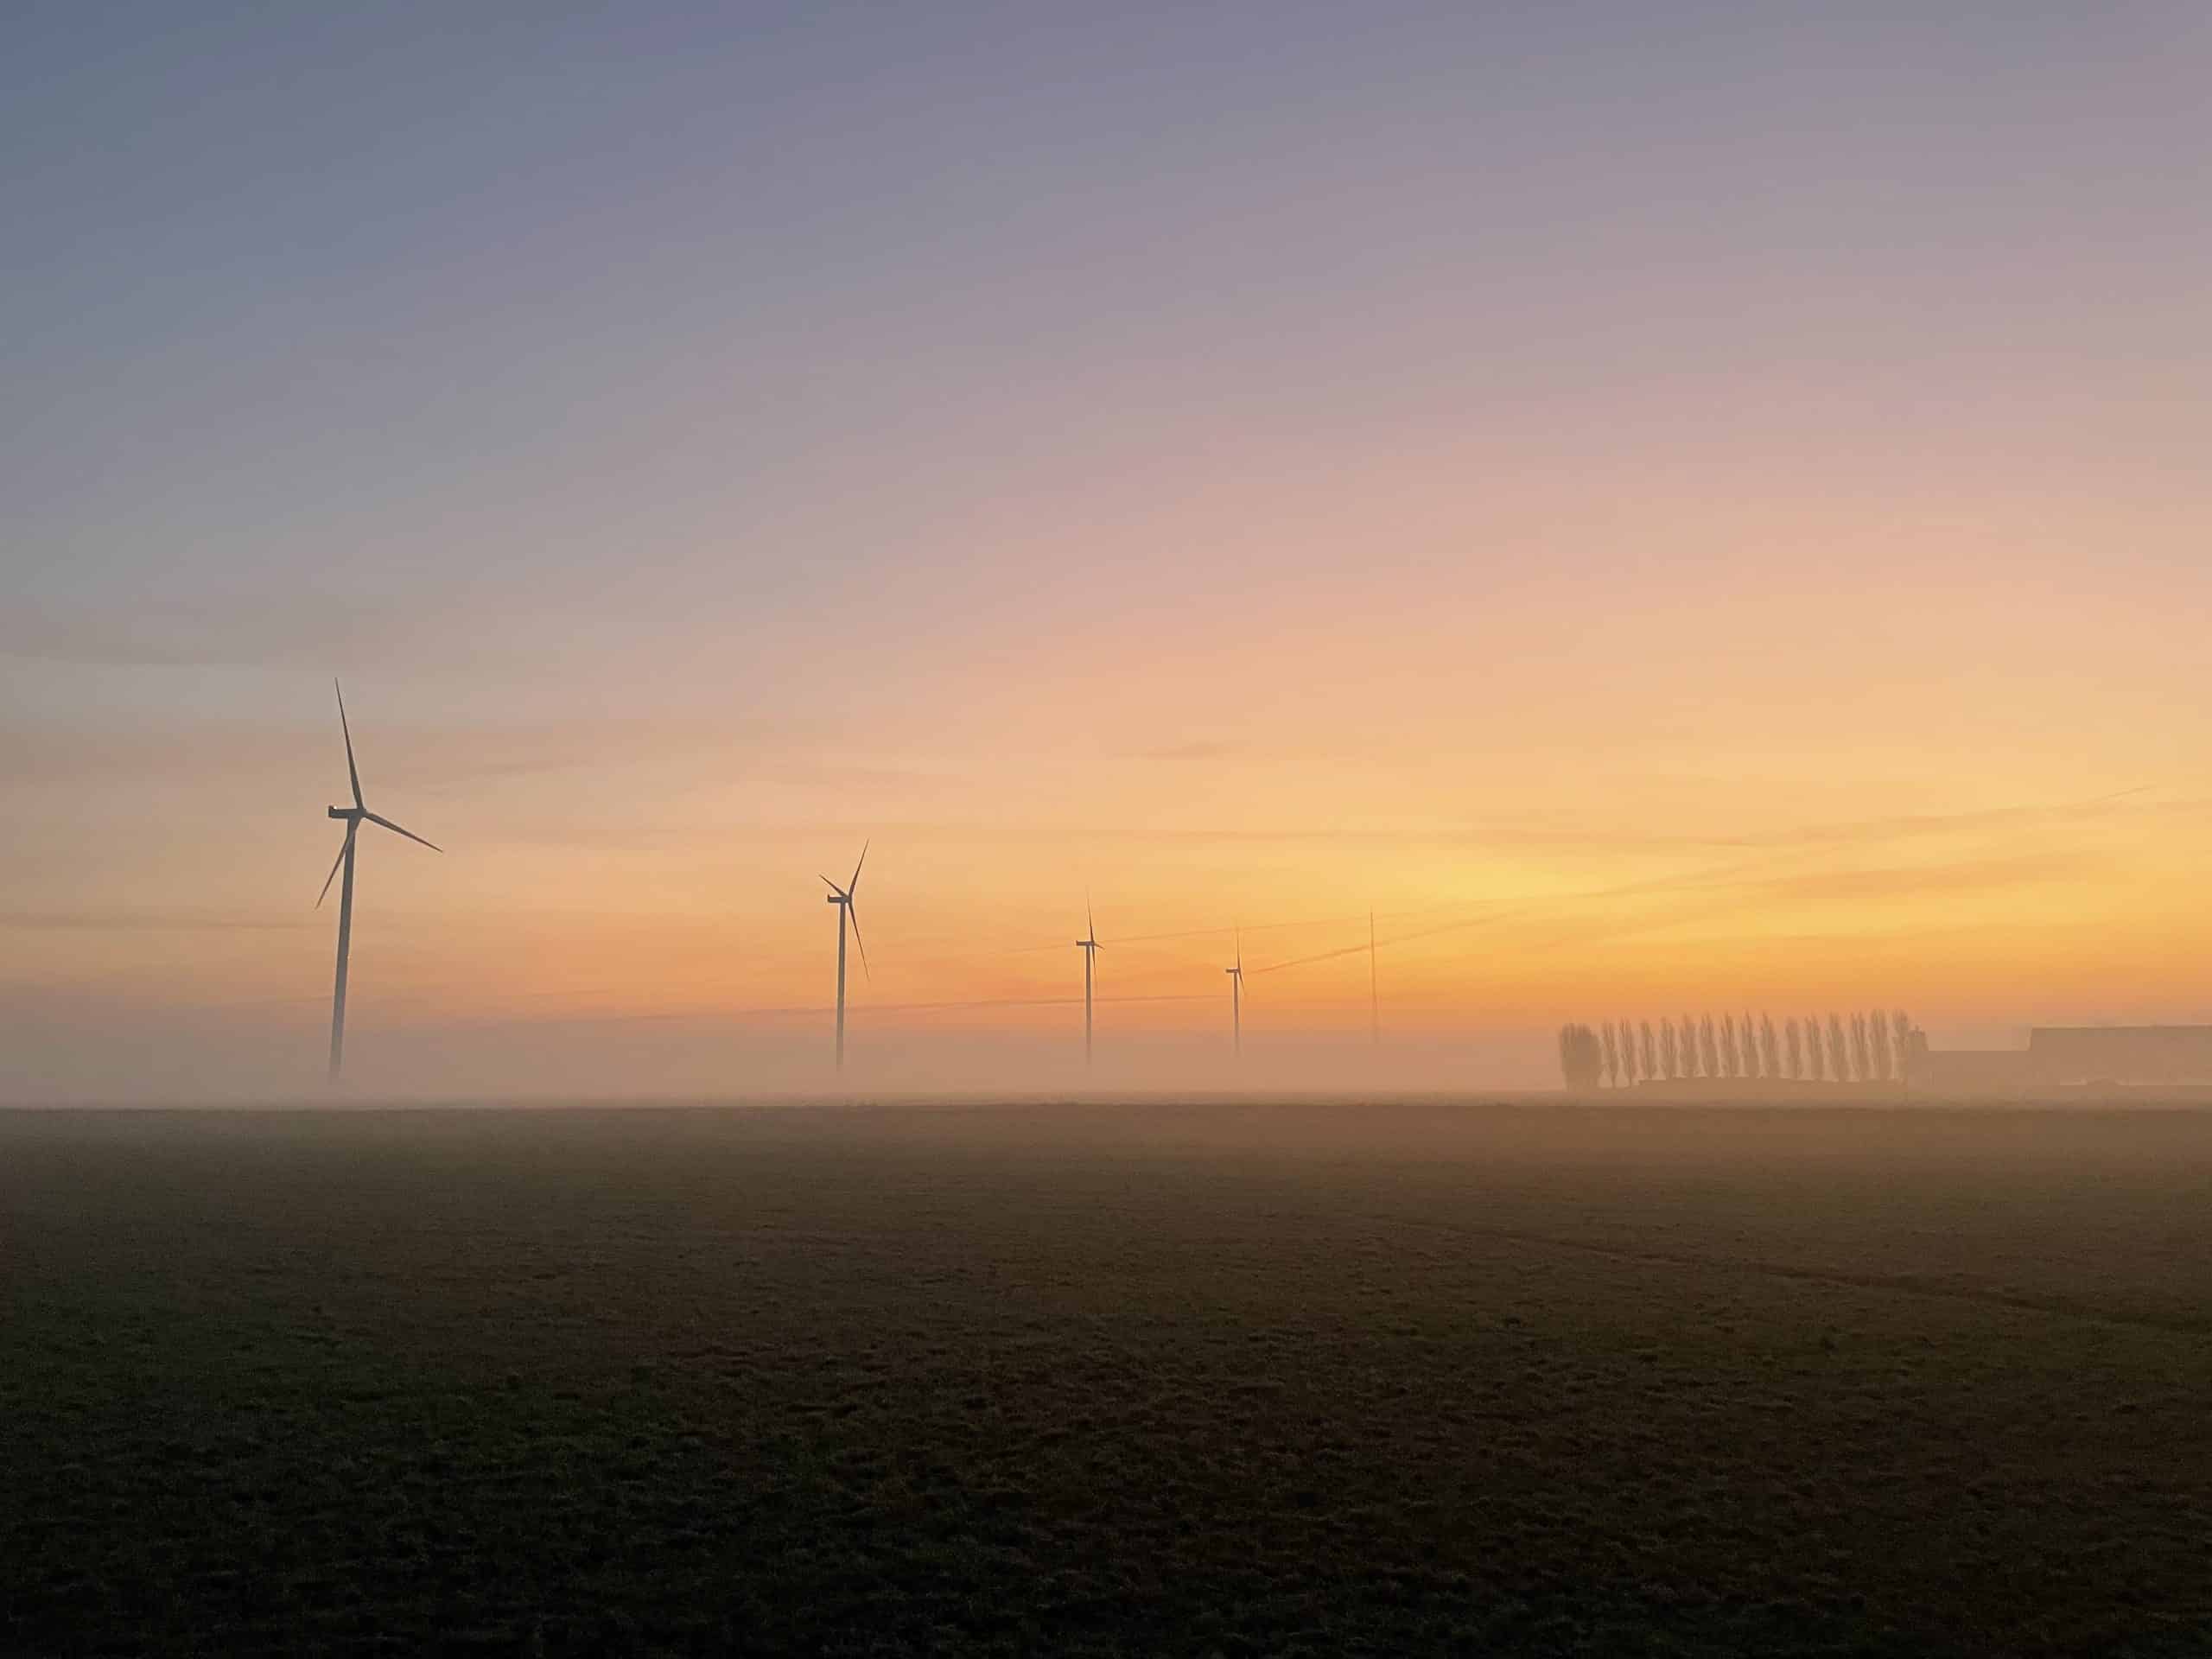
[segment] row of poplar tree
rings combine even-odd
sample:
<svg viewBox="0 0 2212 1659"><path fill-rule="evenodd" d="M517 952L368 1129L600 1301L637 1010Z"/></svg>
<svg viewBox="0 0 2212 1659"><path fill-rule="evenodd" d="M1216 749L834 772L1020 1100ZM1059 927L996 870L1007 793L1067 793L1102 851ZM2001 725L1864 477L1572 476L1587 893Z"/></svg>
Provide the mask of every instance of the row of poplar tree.
<svg viewBox="0 0 2212 1659"><path fill-rule="evenodd" d="M1688 1078L1764 1078L1846 1082L1903 1081L1913 1030L1904 1012L1876 1012L1826 1016L1789 1017L1779 1027L1769 1015L1693 1019L1608 1022L1598 1027L1570 1022L1559 1033L1560 1063L1569 1088L1618 1087L1644 1080Z"/></svg>

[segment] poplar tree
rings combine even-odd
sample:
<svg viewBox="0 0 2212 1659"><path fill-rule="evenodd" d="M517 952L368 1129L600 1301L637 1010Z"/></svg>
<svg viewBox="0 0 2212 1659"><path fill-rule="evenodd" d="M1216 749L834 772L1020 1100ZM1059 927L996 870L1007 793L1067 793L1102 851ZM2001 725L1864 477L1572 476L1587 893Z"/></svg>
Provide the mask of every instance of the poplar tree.
<svg viewBox="0 0 2212 1659"><path fill-rule="evenodd" d="M1787 1020L1784 1031L1788 1076L1793 1079L1801 1079L1804 1074L1804 1067L1802 1025L1799 1017L1790 1016Z"/></svg>
<svg viewBox="0 0 2212 1659"><path fill-rule="evenodd" d="M1601 1074L1602 1046L1597 1033L1586 1025L1571 1023L1561 1027L1559 1034L1560 1058L1565 1079L1569 1090L1584 1090L1596 1088Z"/></svg>

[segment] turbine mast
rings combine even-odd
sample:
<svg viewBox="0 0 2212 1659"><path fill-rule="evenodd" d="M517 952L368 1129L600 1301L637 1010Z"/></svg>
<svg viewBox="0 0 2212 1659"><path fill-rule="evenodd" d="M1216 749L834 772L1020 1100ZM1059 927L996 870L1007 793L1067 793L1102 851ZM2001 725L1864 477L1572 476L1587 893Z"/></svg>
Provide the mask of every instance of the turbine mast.
<svg viewBox="0 0 2212 1659"><path fill-rule="evenodd" d="M337 938L334 985L328 1057L328 1080L334 1084L339 1080L342 1068L352 914L354 889L356 836L350 823L340 856L342 866L341 893Z"/></svg>
<svg viewBox="0 0 2212 1659"><path fill-rule="evenodd" d="M1376 967L1375 914L1370 907L1370 1046L1379 1046L1379 983Z"/></svg>
<svg viewBox="0 0 2212 1659"><path fill-rule="evenodd" d="M847 962L846 941L848 907L846 901L832 900L837 904L839 917L837 954L835 1046L836 1065L841 1071L844 1062L846 1009Z"/></svg>

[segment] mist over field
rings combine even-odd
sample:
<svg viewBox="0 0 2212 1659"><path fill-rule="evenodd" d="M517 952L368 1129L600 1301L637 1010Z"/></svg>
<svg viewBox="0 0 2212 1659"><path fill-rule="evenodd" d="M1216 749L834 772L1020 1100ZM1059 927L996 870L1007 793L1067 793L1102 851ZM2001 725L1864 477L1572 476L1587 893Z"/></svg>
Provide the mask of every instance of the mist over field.
<svg viewBox="0 0 2212 1659"><path fill-rule="evenodd" d="M0 1211L10 1233L0 1543L11 1566L0 1638L12 1650L921 1653L1507 1652L2200 1654L2212 1623L2202 1543L2212 1522L2211 1114L2167 1111L1129 1103L870 1109L0 1114Z"/></svg>
<svg viewBox="0 0 2212 1659"><path fill-rule="evenodd" d="M713 1018L502 1024L430 1031L358 1027L346 1082L334 1091L321 1077L322 1028L299 1024L219 1031L159 1020L134 1030L90 1029L24 1022L9 1028L10 1064L0 1096L8 1104L372 1103L385 1100L716 1099L801 1098L830 1103L912 1094L1002 1097L1028 1094L1239 1094L1464 1091L1478 1077L1495 1088L1556 1089L1559 1073L1549 1032L1467 1039L1397 1038L1379 1055L1363 1034L1290 1033L1233 1058L1221 1033L1148 1031L1134 1041L1103 1033L1096 1061L1083 1064L1078 1005L1074 1029L1033 1035L905 1030L859 1032L842 1074L829 1064L825 1015L810 1017L798 1032L736 1030ZM289 1042L271 1051L278 1032Z"/></svg>

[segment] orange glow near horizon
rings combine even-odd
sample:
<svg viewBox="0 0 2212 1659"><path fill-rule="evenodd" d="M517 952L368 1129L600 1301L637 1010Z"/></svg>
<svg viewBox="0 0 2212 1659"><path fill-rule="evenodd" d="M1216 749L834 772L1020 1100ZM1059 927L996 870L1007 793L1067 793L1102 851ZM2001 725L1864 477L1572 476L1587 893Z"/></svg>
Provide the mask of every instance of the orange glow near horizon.
<svg viewBox="0 0 2212 1659"><path fill-rule="evenodd" d="M1517 829L1179 831L1171 822L1193 803L1182 791L1153 800L1163 824L1151 831L1072 830L1066 846L1010 817L1001 827L896 825L876 838L861 894L872 971L852 960L855 1049L934 1046L988 1072L994 1044L1071 1060L1080 1014L1083 887L1089 877L1100 920L1099 1021L1119 1052L1116 1076L1219 1081L1231 943L1240 929L1248 974L1246 1079L1285 1086L1316 1071L1313 1043L1337 1044L1341 1065L1364 1045L1370 1015L1365 896L1374 892L1382 1021L1392 1046L1523 1055L1560 1020L1903 1006L1935 1031L1987 1032L2040 1020L2186 1017L2212 931L2171 906L2210 804L2153 791L1824 823L1740 810L1735 836L1695 832L1719 807L1669 830L1651 816L1633 833L1559 810ZM529 845L475 849L454 791L404 809L456 849L444 861L392 841L364 856L355 976L356 1027L410 1050L426 1033L493 1034L528 1053L531 1031L570 1026L627 1031L621 1053L652 1052L656 1031L728 1037L765 1084L812 1087L829 1013L835 921L818 892L800 842L828 838L753 830L581 858ZM202 906L128 931L54 925L40 930L46 983L169 1003L245 1029L257 1021L308 1050L327 1006L330 918L257 904L234 929ZM1505 1058L1493 1075L1541 1080L1541 1060ZM918 1068L922 1079L963 1077L957 1058Z"/></svg>

